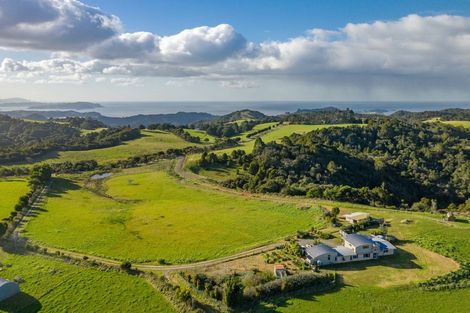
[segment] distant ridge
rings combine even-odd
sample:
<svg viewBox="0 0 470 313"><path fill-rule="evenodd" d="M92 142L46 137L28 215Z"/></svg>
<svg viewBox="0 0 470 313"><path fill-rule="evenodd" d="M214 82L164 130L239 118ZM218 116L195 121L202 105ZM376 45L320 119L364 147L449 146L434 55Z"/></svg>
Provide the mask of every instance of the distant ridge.
<svg viewBox="0 0 470 313"><path fill-rule="evenodd" d="M22 109L35 110L39 109L64 110L87 110L94 109L103 107L100 104L91 102L40 102L32 101L22 98L9 98L5 99L0 99L0 107L19 107Z"/></svg>
<svg viewBox="0 0 470 313"><path fill-rule="evenodd" d="M450 109L446 109L435 111L431 111L413 112L402 110L396 112L391 115L393 117L409 119L420 120L426 120L434 118L440 118L446 120L458 119L463 120L470 120L470 109L452 108L448 108Z"/></svg>
<svg viewBox="0 0 470 313"><path fill-rule="evenodd" d="M29 103L28 109L53 109L76 110L87 110L99 108L103 107L101 105L97 103L87 102L73 102L67 103L69 102L59 103L48 103L36 102L33 102Z"/></svg>
<svg viewBox="0 0 470 313"><path fill-rule="evenodd" d="M13 98L0 99L0 104L14 104L25 103L29 103L30 101L26 99L17 97Z"/></svg>
<svg viewBox="0 0 470 313"><path fill-rule="evenodd" d="M258 111L251 110L247 109L243 109L245 110L241 110L237 111L224 115L219 118L220 121L229 122L245 119L248 120L254 120L261 119L267 117L266 115Z"/></svg>
<svg viewBox="0 0 470 313"><path fill-rule="evenodd" d="M335 107L330 106L328 107L321 108L309 109L296 109L298 110L294 113L300 113L317 112L332 112L339 111L341 110Z"/></svg>
<svg viewBox="0 0 470 313"><path fill-rule="evenodd" d="M0 112L0 114L4 114L14 118L18 118L38 120L46 120L50 118L82 117L95 119L109 126L124 126L129 125L133 127L137 127L141 125L158 124L166 123L176 125L185 125L201 121L213 119L218 117L208 113L194 112L181 112L169 114L150 114L146 115L140 114L127 117L112 117L104 116L96 112L79 112L71 110L65 111L41 111L19 110Z"/></svg>

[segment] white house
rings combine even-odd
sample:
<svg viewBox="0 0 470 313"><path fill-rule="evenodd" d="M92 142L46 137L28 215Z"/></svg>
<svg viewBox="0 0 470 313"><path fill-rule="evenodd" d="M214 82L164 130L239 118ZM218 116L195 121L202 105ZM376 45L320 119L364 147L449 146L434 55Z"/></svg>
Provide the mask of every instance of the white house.
<svg viewBox="0 0 470 313"><path fill-rule="evenodd" d="M342 232L343 245L335 247L334 248L324 244L321 244L308 247L305 249L306 257L310 264L320 266L365 260L376 259L382 256L394 254L396 247L386 240L381 236L366 236L358 234L349 234Z"/></svg>
<svg viewBox="0 0 470 313"><path fill-rule="evenodd" d="M11 297L19 293L20 293L20 289L18 285L14 282L13 282L0 278L0 301L2 301Z"/></svg>

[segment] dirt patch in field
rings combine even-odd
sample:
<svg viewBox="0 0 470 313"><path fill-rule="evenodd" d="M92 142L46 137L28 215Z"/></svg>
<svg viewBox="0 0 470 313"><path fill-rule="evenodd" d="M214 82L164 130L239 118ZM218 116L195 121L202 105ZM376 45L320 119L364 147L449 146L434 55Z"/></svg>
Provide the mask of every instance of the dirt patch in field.
<svg viewBox="0 0 470 313"><path fill-rule="evenodd" d="M255 269L262 271L273 271L273 264L267 264L264 259L262 255L256 255L223 263L205 268L203 272L213 275L226 275L236 273L240 273Z"/></svg>

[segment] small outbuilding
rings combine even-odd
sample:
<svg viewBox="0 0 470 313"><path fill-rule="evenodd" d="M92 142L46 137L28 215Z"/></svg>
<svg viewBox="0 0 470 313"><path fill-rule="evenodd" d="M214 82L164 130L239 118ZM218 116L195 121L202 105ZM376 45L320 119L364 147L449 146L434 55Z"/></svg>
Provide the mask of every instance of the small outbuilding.
<svg viewBox="0 0 470 313"><path fill-rule="evenodd" d="M453 212L447 212L445 219L445 221L452 221L452 222L456 220L455 215Z"/></svg>
<svg viewBox="0 0 470 313"><path fill-rule="evenodd" d="M287 273L284 265L280 264L274 266L274 274L276 278L282 278L287 276Z"/></svg>
<svg viewBox="0 0 470 313"><path fill-rule="evenodd" d="M6 280L2 278L0 278L0 301L2 301L20 293L20 289L17 283Z"/></svg>
<svg viewBox="0 0 470 313"><path fill-rule="evenodd" d="M355 212L353 213L344 215L343 217L344 217L346 221L352 224L355 224L363 222L368 221L372 218L371 217L369 213L361 212Z"/></svg>

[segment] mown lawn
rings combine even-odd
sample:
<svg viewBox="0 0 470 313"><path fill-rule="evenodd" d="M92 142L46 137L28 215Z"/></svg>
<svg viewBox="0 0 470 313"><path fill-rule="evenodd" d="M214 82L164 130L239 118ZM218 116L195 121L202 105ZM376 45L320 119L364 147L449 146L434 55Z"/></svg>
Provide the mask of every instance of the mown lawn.
<svg viewBox="0 0 470 313"><path fill-rule="evenodd" d="M20 197L26 194L29 190L29 188L26 179L18 178L7 178L3 179L0 179L0 220L9 217Z"/></svg>
<svg viewBox="0 0 470 313"><path fill-rule="evenodd" d="M41 158L41 160L32 160L28 163L14 164L17 165L27 165L35 162L44 163L58 163L67 161L74 162L88 160L95 160L100 163L119 160L138 155L154 153L167 150L171 148L183 148L196 145L196 144L188 142L177 136L171 133L155 130L142 130L142 137L135 140L124 142L120 145L108 148L96 149L81 151L62 151L49 154Z"/></svg>
<svg viewBox="0 0 470 313"><path fill-rule="evenodd" d="M29 222L26 229L26 235L34 241L53 246L115 258L142 261L154 261L160 259L173 263L179 263L209 259L232 254L257 245L277 240L295 232L299 229L306 229L319 223L320 209L301 210L296 205L266 201L214 191L202 189L180 183L158 164L137 169L125 170L106 181L107 193L111 198L103 197L83 188L80 182L56 178L53 184L43 212Z"/></svg>
<svg viewBox="0 0 470 313"><path fill-rule="evenodd" d="M467 218L455 223L443 222L439 215L404 212L381 209L375 209L365 206L355 206L362 211L367 211L377 217L382 217L391 223L389 233L407 242L402 248L406 249L406 253L389 259L369 264L363 263L337 268L339 273L344 275L345 287L328 293L313 295L308 294L296 297L279 298L269 302L264 302L252 310L256 312L355 312L403 312L416 313L444 312L467 313L470 306L470 289L433 292L420 290L411 282L427 280L430 274L437 276L456 268L441 256L418 247L417 244L424 244L437 249L441 248L460 258L470 261L470 241L463 238L470 238L470 225ZM409 270L405 267L393 268L395 258L409 258ZM330 203L347 209L342 210L341 214L354 211L343 203ZM412 220L410 224L400 223L404 219ZM428 255L424 259L423 254Z"/></svg>
<svg viewBox="0 0 470 313"><path fill-rule="evenodd" d="M175 312L171 304L148 283L143 278L113 271L106 272L95 269L69 264L47 257L35 255L14 255L0 252L0 259L2 265L1 277L12 280L16 277L21 277L24 281L20 286L22 294L0 303L0 312L78 312L160 312L165 313Z"/></svg>

